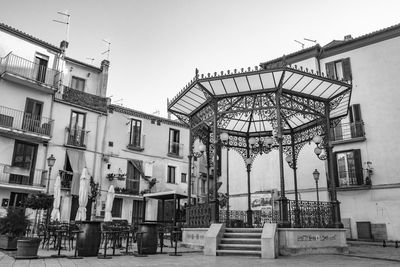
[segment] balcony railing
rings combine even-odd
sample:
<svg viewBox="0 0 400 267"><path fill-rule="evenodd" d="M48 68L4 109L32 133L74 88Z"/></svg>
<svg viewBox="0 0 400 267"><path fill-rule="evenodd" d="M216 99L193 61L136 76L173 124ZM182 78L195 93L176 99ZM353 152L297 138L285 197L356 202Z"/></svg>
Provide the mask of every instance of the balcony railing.
<svg viewBox="0 0 400 267"><path fill-rule="evenodd" d="M145 135L141 135L140 139L138 140L139 139L131 140L131 142L127 145L128 149L137 150L144 150L145 140L146 135L145 137Z"/></svg>
<svg viewBox="0 0 400 267"><path fill-rule="evenodd" d="M333 140L331 141L337 141L350 140L354 138L360 138L365 137L364 126L364 124L361 120L360 122L346 123L341 123L338 125L333 129L332 128L333 133L332 136Z"/></svg>
<svg viewBox="0 0 400 267"><path fill-rule="evenodd" d="M184 148L183 144L175 142L170 142L168 145L168 156L179 157L183 157Z"/></svg>
<svg viewBox="0 0 400 267"><path fill-rule="evenodd" d="M357 179L356 172L355 170L350 170L352 171L340 171L338 172L338 176L339 188L353 187L362 186L367 186L371 185L371 181L369 177L368 176L365 178L361 178Z"/></svg>
<svg viewBox="0 0 400 267"><path fill-rule="evenodd" d="M59 172L61 180L61 189L64 190L68 190L68 192L71 188L71 184L73 177L73 172L68 171L64 170L60 170Z"/></svg>
<svg viewBox="0 0 400 267"><path fill-rule="evenodd" d="M62 94L56 94L56 98L67 102L95 110L106 113L107 111L107 98L102 97L73 89L69 87L64 86Z"/></svg>
<svg viewBox="0 0 400 267"><path fill-rule="evenodd" d="M32 169L32 170L0 163L0 183L11 184L28 185L33 186L44 187L47 179L47 170L36 169Z"/></svg>
<svg viewBox="0 0 400 267"><path fill-rule="evenodd" d="M68 127L66 129L67 134L66 139L66 145L71 146L82 148L86 148L87 131L86 130L79 127L72 128Z"/></svg>
<svg viewBox="0 0 400 267"><path fill-rule="evenodd" d="M0 74L4 73L8 73L13 74L26 79L52 87L56 87L60 77L60 72L56 70L48 68L47 67L30 61L26 59L10 53L5 57L1 59L0 68Z"/></svg>
<svg viewBox="0 0 400 267"><path fill-rule="evenodd" d="M53 120L45 117L40 116L36 116L22 111L2 106L0 106L0 127L19 130L38 134L50 137L52 132Z"/></svg>

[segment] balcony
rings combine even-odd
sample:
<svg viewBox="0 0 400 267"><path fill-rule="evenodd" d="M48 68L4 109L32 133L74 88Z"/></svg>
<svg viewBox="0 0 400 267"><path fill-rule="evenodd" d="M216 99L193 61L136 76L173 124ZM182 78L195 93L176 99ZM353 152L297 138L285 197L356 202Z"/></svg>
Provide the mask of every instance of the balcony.
<svg viewBox="0 0 400 267"><path fill-rule="evenodd" d="M60 94L56 94L56 99L58 99L79 106L105 113L107 112L107 108L108 102L107 98L102 97L73 89L69 87L64 86L63 88L63 92Z"/></svg>
<svg viewBox="0 0 400 267"><path fill-rule="evenodd" d="M354 190L370 189L371 187L371 182L370 178L363 178L357 179L356 173L355 169L351 171L342 171L338 172L338 182L339 182L337 190L341 191Z"/></svg>
<svg viewBox="0 0 400 267"><path fill-rule="evenodd" d="M33 87L40 90L50 93L52 93L57 87L61 77L61 72L57 71L35 63L11 53L10 53L5 57L0 59L0 73L1 77L24 85Z"/></svg>
<svg viewBox="0 0 400 267"><path fill-rule="evenodd" d="M59 172L61 180L61 190L71 191L71 185L73 177L73 172L64 170L60 170Z"/></svg>
<svg viewBox="0 0 400 267"><path fill-rule="evenodd" d="M334 144L346 143L353 142L362 141L366 140L365 135L364 129L364 125L363 121L359 121L361 122L345 123L341 123L334 128L332 130L332 140Z"/></svg>
<svg viewBox="0 0 400 267"><path fill-rule="evenodd" d="M168 153L167 155L171 157L182 158L183 158L183 156L184 144L179 143L175 142L170 142L168 145Z"/></svg>
<svg viewBox="0 0 400 267"><path fill-rule="evenodd" d="M48 141L51 136L53 124L53 120L45 117L32 115L23 111L10 108L2 106L0 106L0 134L12 137L19 136L29 136L33 138L38 138L44 141Z"/></svg>
<svg viewBox="0 0 400 267"><path fill-rule="evenodd" d="M145 135L141 135L141 138L139 139L132 140L127 146L128 149L138 151L142 151L144 150L145 140Z"/></svg>
<svg viewBox="0 0 400 267"><path fill-rule="evenodd" d="M26 188L26 186L30 187L32 186L37 187L44 188L48 177L47 170L35 169L26 169L21 167L13 166L1 163L0 164L0 184L9 186L14 188L17 187Z"/></svg>
<svg viewBox="0 0 400 267"><path fill-rule="evenodd" d="M71 146L77 148L86 149L86 143L87 135L88 131L79 127L72 128L68 127L66 127L66 138L65 145L67 146Z"/></svg>

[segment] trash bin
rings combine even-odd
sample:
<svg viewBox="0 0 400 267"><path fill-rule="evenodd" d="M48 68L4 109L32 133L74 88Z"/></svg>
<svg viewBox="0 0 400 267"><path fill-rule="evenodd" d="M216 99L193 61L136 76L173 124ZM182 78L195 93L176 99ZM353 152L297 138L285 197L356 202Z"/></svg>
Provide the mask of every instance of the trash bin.
<svg viewBox="0 0 400 267"><path fill-rule="evenodd" d="M138 251L142 253L143 254L156 254L157 249L158 233L158 229L159 225L160 224L156 223L146 222L148 223L140 223L138 228L138 232L144 234L139 234L138 237L137 241Z"/></svg>
<svg viewBox="0 0 400 267"><path fill-rule="evenodd" d="M101 222L97 221L81 221L79 227L82 232L78 234L77 242L76 247L77 245L78 255L81 256L98 256L98 254L101 238Z"/></svg>

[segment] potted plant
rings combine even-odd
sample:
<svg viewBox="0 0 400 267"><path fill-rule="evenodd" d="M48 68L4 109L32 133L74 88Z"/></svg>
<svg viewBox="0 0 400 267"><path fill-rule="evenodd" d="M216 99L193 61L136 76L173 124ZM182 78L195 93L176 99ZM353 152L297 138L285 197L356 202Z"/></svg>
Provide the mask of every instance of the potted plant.
<svg viewBox="0 0 400 267"><path fill-rule="evenodd" d="M17 239L25 234L26 230L30 223L25 214L24 210L19 208L8 208L6 217L0 218L0 248L8 250L13 250L17 249Z"/></svg>
<svg viewBox="0 0 400 267"><path fill-rule="evenodd" d="M21 237L17 239L17 253L16 258L21 258L26 259L37 258L37 254L39 246L41 239L37 237ZM48 195L43 193L36 193L38 194L33 194L28 197L26 203L26 207L36 210L48 210L52 206L53 200L53 196ZM36 223L36 217L35 219L35 225Z"/></svg>

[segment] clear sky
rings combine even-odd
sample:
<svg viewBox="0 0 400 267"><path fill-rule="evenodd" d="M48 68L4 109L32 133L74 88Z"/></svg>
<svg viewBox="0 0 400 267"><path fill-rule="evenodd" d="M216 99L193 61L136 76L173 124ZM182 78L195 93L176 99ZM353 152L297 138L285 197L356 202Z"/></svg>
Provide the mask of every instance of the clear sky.
<svg viewBox="0 0 400 267"><path fill-rule="evenodd" d="M299 40L309 46L314 44L303 40L307 38L317 40L322 46L334 39L341 39L349 33L354 37L400 23L400 0L337 0L333 1L313 0L173 0L34 0L0 0L0 21L58 46L61 40L65 38L65 26L52 21L64 19L56 11L68 11L71 16L68 56L91 64L90 58L95 58L94 64L99 66L101 60L105 58L101 53L108 49L102 39L111 40L110 69L108 96L125 106L150 113L160 111L162 116L166 116L166 99L175 96L194 76L196 68L205 73L244 67L254 67L260 63L301 49L301 45L293 40Z"/></svg>

